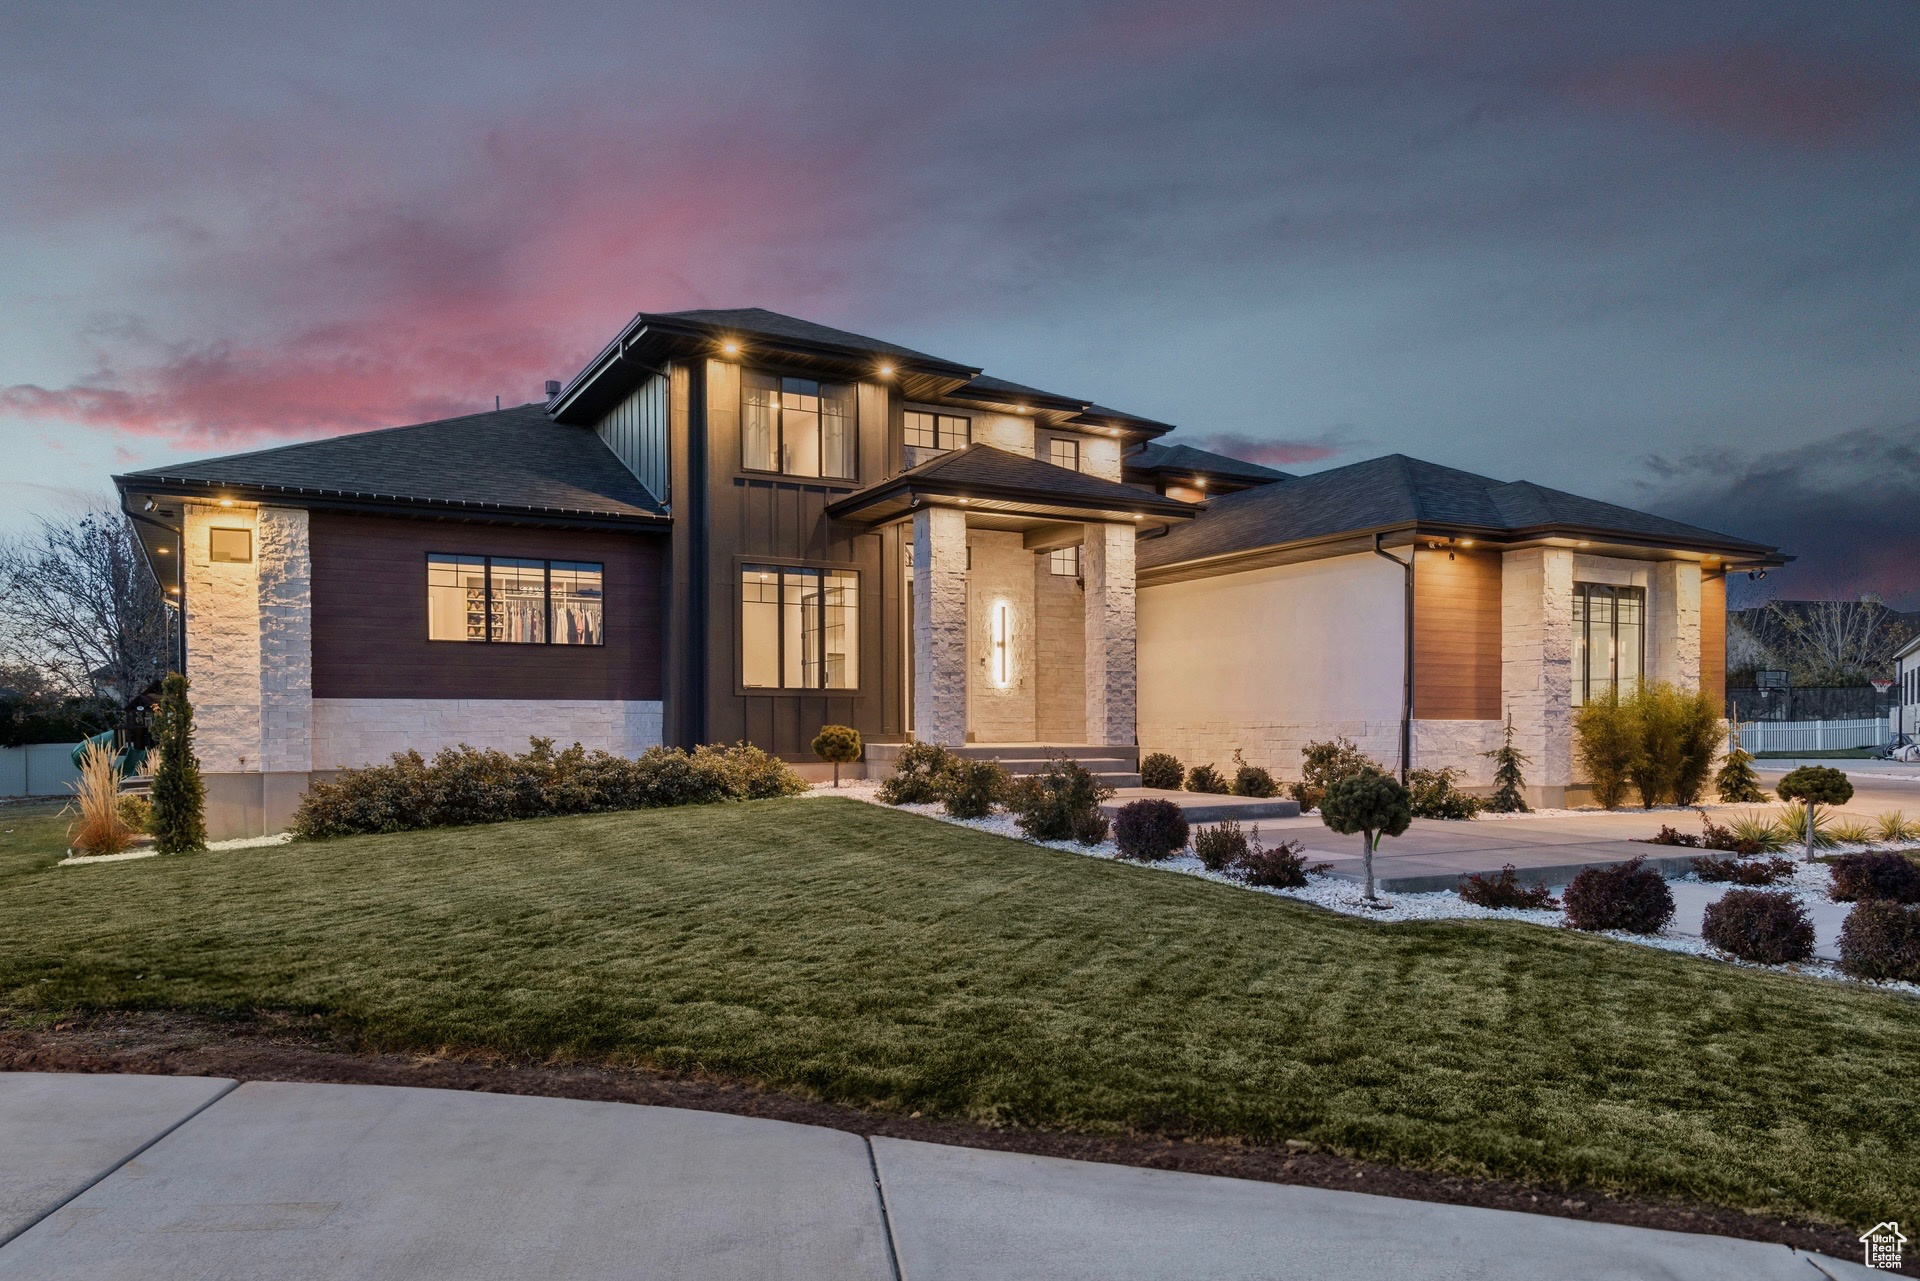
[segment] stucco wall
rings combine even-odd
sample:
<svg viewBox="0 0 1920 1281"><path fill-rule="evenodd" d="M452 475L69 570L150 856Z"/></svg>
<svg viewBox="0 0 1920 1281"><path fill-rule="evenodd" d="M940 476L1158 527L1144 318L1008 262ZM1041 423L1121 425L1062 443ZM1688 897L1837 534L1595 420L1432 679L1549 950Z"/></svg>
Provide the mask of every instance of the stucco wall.
<svg viewBox="0 0 1920 1281"><path fill-rule="evenodd" d="M1403 689L1403 573L1378 558L1362 554L1155 586L1139 590L1139 743L1142 751L1170 751L1189 764L1230 762L1234 749L1285 778L1299 777L1299 751L1309 741L1343 734L1384 764L1396 765Z"/></svg>
<svg viewBox="0 0 1920 1281"><path fill-rule="evenodd" d="M966 532L972 562L968 574L968 734L976 742L1030 742L1036 740L1035 703L1036 636L1034 602L1033 553L1025 549L1020 533L976 529ZM1004 685L995 682L992 664L993 612L996 603L1007 606L1010 633L1009 678Z"/></svg>
<svg viewBox="0 0 1920 1281"><path fill-rule="evenodd" d="M460 743L518 753L527 750L531 736L551 737L561 749L574 743L631 757L661 743L663 706L660 701L568 701L477 699L322 699L313 700L313 769L328 770L383 763L395 753L413 748L428 756L442 748Z"/></svg>

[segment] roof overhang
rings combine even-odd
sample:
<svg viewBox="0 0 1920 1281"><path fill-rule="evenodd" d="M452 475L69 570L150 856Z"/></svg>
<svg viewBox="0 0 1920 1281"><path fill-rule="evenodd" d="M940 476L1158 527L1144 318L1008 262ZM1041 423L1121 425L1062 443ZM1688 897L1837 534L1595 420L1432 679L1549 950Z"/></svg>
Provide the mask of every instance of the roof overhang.
<svg viewBox="0 0 1920 1281"><path fill-rule="evenodd" d="M788 367L823 378L893 382L911 399L935 399L976 378L979 369L931 357L900 355L833 343L780 337L711 323L641 313L564 387L547 409L558 422L593 424L631 391L673 361L709 358L724 360L749 359Z"/></svg>
<svg viewBox="0 0 1920 1281"><path fill-rule="evenodd" d="M1539 547L1559 547L1594 556L1654 561L1689 560L1712 572L1734 572L1779 567L1794 559L1775 550L1732 540L1683 542L1606 530L1557 525L1515 529L1492 529L1455 524L1441 525L1423 522L1397 524L1338 533L1139 568L1136 579L1143 585L1172 582L1370 551L1375 546L1506 552Z"/></svg>
<svg viewBox="0 0 1920 1281"><path fill-rule="evenodd" d="M1202 507L1141 490L1137 501L1115 495L1103 497L1064 495L1041 490L945 481L906 473L830 504L826 513L834 519L870 527L905 518L919 507L952 507L972 515L1016 518L1016 523L1101 522L1130 522L1143 529L1164 527L1197 516Z"/></svg>

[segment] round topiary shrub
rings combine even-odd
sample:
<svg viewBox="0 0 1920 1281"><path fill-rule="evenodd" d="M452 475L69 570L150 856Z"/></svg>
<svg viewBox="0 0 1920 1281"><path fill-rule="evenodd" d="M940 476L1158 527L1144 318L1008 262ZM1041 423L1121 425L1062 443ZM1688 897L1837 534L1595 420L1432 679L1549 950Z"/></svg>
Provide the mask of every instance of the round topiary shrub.
<svg viewBox="0 0 1920 1281"><path fill-rule="evenodd" d="M1122 857L1143 861L1159 861L1171 857L1186 846L1189 835L1189 825L1179 805L1164 799L1143 799L1121 806L1113 825L1114 838Z"/></svg>
<svg viewBox="0 0 1920 1281"><path fill-rule="evenodd" d="M1236 767L1232 788L1234 795L1257 798L1271 798L1278 794L1278 786L1268 770L1247 763L1240 752L1236 751L1234 756Z"/></svg>
<svg viewBox="0 0 1920 1281"><path fill-rule="evenodd" d="M941 745L928 743L914 743L905 747L896 759L893 774L881 783L879 798L888 805L920 804L943 800L945 775L955 767L961 758Z"/></svg>
<svg viewBox="0 0 1920 1281"><path fill-rule="evenodd" d="M857 762L861 758L863 744L858 730L842 725L824 725L812 741L811 748L820 759L833 764L835 788L839 786L839 770L841 765Z"/></svg>
<svg viewBox="0 0 1920 1281"><path fill-rule="evenodd" d="M1840 969L1851 977L1878 981L1895 980L1920 983L1920 907L1883 900L1868 900L1859 903L1847 916L1839 941Z"/></svg>
<svg viewBox="0 0 1920 1281"><path fill-rule="evenodd" d="M1665 927L1676 911L1673 897L1663 877L1637 857L1627 862L1607 867L1583 869L1573 880L1564 895L1567 920L1574 928L1591 931L1614 930L1653 935Z"/></svg>
<svg viewBox="0 0 1920 1281"><path fill-rule="evenodd" d="M1732 889L1705 909L1702 937L1715 948L1746 961L1770 965L1811 961L1816 937L1813 926L1797 897L1785 892L1754 889Z"/></svg>
<svg viewBox="0 0 1920 1281"><path fill-rule="evenodd" d="M1219 794L1229 794L1230 790L1229 783L1211 763L1193 767L1186 778L1186 790L1196 793Z"/></svg>
<svg viewBox="0 0 1920 1281"><path fill-rule="evenodd" d="M1869 852L1840 856L1832 862L1829 898L1836 902L1857 902L1883 900L1905 903L1920 903L1920 866L1902 854L1891 852Z"/></svg>
<svg viewBox="0 0 1920 1281"><path fill-rule="evenodd" d="M1141 787L1164 790L1181 790L1185 779L1184 765L1172 754L1156 752L1150 754L1140 761Z"/></svg>

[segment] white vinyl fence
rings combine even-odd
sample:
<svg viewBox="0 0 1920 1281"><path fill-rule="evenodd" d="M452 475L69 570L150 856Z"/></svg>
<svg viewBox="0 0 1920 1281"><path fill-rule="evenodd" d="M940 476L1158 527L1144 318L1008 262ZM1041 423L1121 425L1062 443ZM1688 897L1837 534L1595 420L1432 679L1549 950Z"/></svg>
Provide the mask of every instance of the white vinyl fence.
<svg viewBox="0 0 1920 1281"><path fill-rule="evenodd" d="M71 759L74 743L50 743L0 748L0 798L32 796L65 796L70 794L68 785L78 780L79 774Z"/></svg>
<svg viewBox="0 0 1920 1281"><path fill-rule="evenodd" d="M1740 745L1750 753L1804 752L1875 746L1886 743L1891 734L1889 722L1886 718L1819 721L1746 722L1739 726Z"/></svg>

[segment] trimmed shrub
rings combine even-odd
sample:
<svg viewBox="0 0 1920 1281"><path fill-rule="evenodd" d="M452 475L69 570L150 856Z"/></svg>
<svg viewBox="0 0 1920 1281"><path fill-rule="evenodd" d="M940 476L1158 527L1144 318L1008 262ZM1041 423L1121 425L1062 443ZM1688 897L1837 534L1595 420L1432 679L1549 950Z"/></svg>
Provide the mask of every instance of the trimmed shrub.
<svg viewBox="0 0 1920 1281"><path fill-rule="evenodd" d="M1637 765L1638 741L1630 709L1621 702L1616 691L1610 690L1603 698L1588 702L1579 709L1574 718L1575 748L1589 780L1596 801L1607 810L1618 808L1625 796L1631 776Z"/></svg>
<svg viewBox="0 0 1920 1281"><path fill-rule="evenodd" d="M147 796L130 793L119 796L117 807L117 812L120 822L132 833L143 833L148 832L152 817L152 808Z"/></svg>
<svg viewBox="0 0 1920 1281"><path fill-rule="evenodd" d="M1920 902L1920 867L1902 854L1890 852L1869 852L1840 856L1832 861L1829 897L1834 902L1858 902L1879 900L1906 903Z"/></svg>
<svg viewBox="0 0 1920 1281"><path fill-rule="evenodd" d="M1229 783L1211 763L1193 767L1186 778L1186 790L1196 793L1219 794L1229 794L1231 789Z"/></svg>
<svg viewBox="0 0 1920 1281"><path fill-rule="evenodd" d="M1021 832L1032 840L1047 841L1071 840L1083 845L1097 845L1107 838L1108 824L1098 807L1114 793L1077 762L1064 757L1053 759L1043 771L1014 781L1007 790L1006 805L1016 816Z"/></svg>
<svg viewBox="0 0 1920 1281"><path fill-rule="evenodd" d="M1719 800L1723 803L1755 804L1764 802L1769 798L1760 786L1758 776L1753 767L1753 756L1736 746L1724 759L1714 781Z"/></svg>
<svg viewBox="0 0 1920 1281"><path fill-rule="evenodd" d="M1472 819L1483 807L1482 801L1459 790L1456 783L1462 771L1448 767L1436 770L1413 770L1408 775L1408 787L1413 816L1421 818L1455 820Z"/></svg>
<svg viewBox="0 0 1920 1281"><path fill-rule="evenodd" d="M1766 847L1763 842L1738 832L1732 827L1716 824L1702 810L1703 831L1700 844L1703 848L1734 853L1741 855L1751 855L1763 852Z"/></svg>
<svg viewBox="0 0 1920 1281"><path fill-rule="evenodd" d="M1762 886L1793 878L1797 865L1790 859L1774 857L1761 860L1744 862L1734 859L1703 857L1695 861L1693 868L1695 874L1702 882L1731 883L1746 886Z"/></svg>
<svg viewBox="0 0 1920 1281"><path fill-rule="evenodd" d="M462 745L443 750L429 763L416 751L397 753L387 765L344 771L332 782L312 785L300 802L291 828L302 839L480 824L541 816L767 798L804 792L808 785L780 760L751 745L697 747L693 752L655 746L633 761L602 751L588 752L578 744L556 754L550 739L535 738L522 756Z"/></svg>
<svg viewBox="0 0 1920 1281"><path fill-rule="evenodd" d="M1854 978L1881 981L1920 982L1920 908L1886 900L1861 901L1846 917L1839 941L1839 965L1842 972Z"/></svg>
<svg viewBox="0 0 1920 1281"><path fill-rule="evenodd" d="M1522 766L1531 762L1529 758L1514 747L1514 730L1510 716L1504 730L1504 746L1488 754L1496 763L1494 779L1496 789L1492 798L1486 802L1486 808L1493 812L1504 813L1524 813L1530 811L1524 799L1524 779Z"/></svg>
<svg viewBox="0 0 1920 1281"><path fill-rule="evenodd" d="M1653 837L1644 839L1644 843L1693 848L1700 848L1702 844L1701 837L1687 833L1682 833L1669 825L1663 825Z"/></svg>
<svg viewBox="0 0 1920 1281"><path fill-rule="evenodd" d="M1323 870L1326 865L1306 866L1304 843L1297 841L1284 841L1270 848L1261 845L1256 827L1247 851L1232 871L1243 883L1264 888L1297 888L1307 885L1309 874Z"/></svg>
<svg viewBox="0 0 1920 1281"><path fill-rule="evenodd" d="M1705 909L1702 937L1715 948L1745 961L1767 964L1806 962L1812 958L1815 939L1814 927L1796 896L1785 892L1754 889L1732 889Z"/></svg>
<svg viewBox="0 0 1920 1281"><path fill-rule="evenodd" d="M1185 768L1177 758L1169 754L1156 752L1150 754L1140 761L1141 786L1148 788L1167 790L1181 790L1185 780Z"/></svg>
<svg viewBox="0 0 1920 1281"><path fill-rule="evenodd" d="M1527 886L1520 885L1515 867L1507 863L1496 877L1476 873L1464 877L1458 893L1465 902L1491 908L1555 909L1560 906L1544 883Z"/></svg>
<svg viewBox="0 0 1920 1281"><path fill-rule="evenodd" d="M1121 807L1113 823L1113 834L1120 854L1126 858L1149 862L1160 861L1171 857L1185 847L1189 836L1189 825L1180 806L1171 801L1162 799L1143 799L1131 802Z"/></svg>
<svg viewBox="0 0 1920 1281"><path fill-rule="evenodd" d="M153 718L153 734L161 760L155 771L151 791L153 814L151 829L155 837L155 849L162 855L205 849L206 839L204 816L204 785L193 746L194 724L187 677L174 672L165 678L159 703Z"/></svg>
<svg viewBox="0 0 1920 1281"><path fill-rule="evenodd" d="M1826 766L1801 766L1784 776L1775 789L1781 801L1799 802L1798 810L1783 815L1782 820L1796 836L1803 840L1806 857L1810 859L1815 846L1834 844L1833 839L1822 831L1821 806L1840 806L1852 799L1854 788L1843 771Z"/></svg>
<svg viewBox="0 0 1920 1281"><path fill-rule="evenodd" d="M1236 767L1232 788L1232 794L1245 797L1270 798L1278 794L1278 787L1268 770L1248 764L1240 751L1236 749L1234 756Z"/></svg>
<svg viewBox="0 0 1920 1281"><path fill-rule="evenodd" d="M861 758L863 744L858 730L842 725L824 725L812 741L811 748L821 760L832 763L834 768L834 786L839 787L839 770L841 765L857 762Z"/></svg>
<svg viewBox="0 0 1920 1281"><path fill-rule="evenodd" d="M893 805L934 803L942 799L943 779L961 758L941 745L929 743L913 743L905 747L896 760L894 774L882 782L878 795L884 803Z"/></svg>
<svg viewBox="0 0 1920 1281"><path fill-rule="evenodd" d="M958 758L950 769L941 776L941 795L945 812L952 818L973 819L987 817L1005 793L1009 782L1008 772L997 761Z"/></svg>
<svg viewBox="0 0 1920 1281"><path fill-rule="evenodd" d="M1197 828L1193 834L1193 847L1196 855L1207 870L1217 872L1227 871L1242 862L1250 851L1248 839L1238 823L1231 820L1225 820L1214 824Z"/></svg>
<svg viewBox="0 0 1920 1281"><path fill-rule="evenodd" d="M1569 925L1584 931L1615 930L1654 935L1664 928L1676 912L1673 897L1664 879L1637 857L1627 862L1603 868L1586 868L1577 875L1565 893L1565 903Z"/></svg>
<svg viewBox="0 0 1920 1281"><path fill-rule="evenodd" d="M1361 772L1341 779L1332 784L1323 797L1319 810L1323 823L1335 833L1362 835L1366 899L1372 902L1376 899L1372 860L1381 839L1386 836L1398 836L1406 831L1412 820L1411 800L1406 788L1396 780L1381 773Z"/></svg>
<svg viewBox="0 0 1920 1281"><path fill-rule="evenodd" d="M1302 779L1288 788L1293 798L1300 804L1303 811L1317 809L1328 788L1335 782L1358 773L1385 774L1383 767L1358 750L1354 743L1342 736L1330 741L1310 741L1302 753Z"/></svg>

